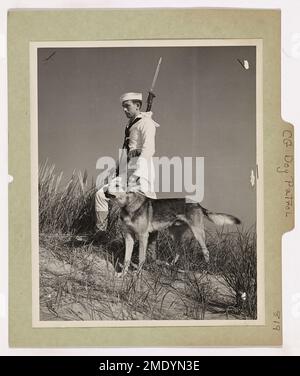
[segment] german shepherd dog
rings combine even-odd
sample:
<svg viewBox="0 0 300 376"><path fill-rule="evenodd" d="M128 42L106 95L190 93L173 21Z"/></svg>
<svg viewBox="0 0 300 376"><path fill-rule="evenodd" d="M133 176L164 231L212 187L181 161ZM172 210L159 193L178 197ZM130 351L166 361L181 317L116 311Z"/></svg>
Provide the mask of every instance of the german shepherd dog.
<svg viewBox="0 0 300 376"><path fill-rule="evenodd" d="M217 225L230 225L242 223L239 219L231 215L220 213L214 213L204 208L198 203L188 202L184 199L152 199L147 197L140 192L133 191L131 192L122 191L121 186L115 186L112 190L109 186L105 196L116 200L121 209L120 213L120 217L124 225L125 233L125 256L123 273L126 273L130 264L135 239L139 240L139 269L141 269L146 259L146 252L149 246L148 241L152 242L156 239L156 235L159 230L168 229L177 242L183 233L182 228L189 228L199 243L206 263L209 263L209 252L206 246L205 240L204 219L207 219Z"/></svg>

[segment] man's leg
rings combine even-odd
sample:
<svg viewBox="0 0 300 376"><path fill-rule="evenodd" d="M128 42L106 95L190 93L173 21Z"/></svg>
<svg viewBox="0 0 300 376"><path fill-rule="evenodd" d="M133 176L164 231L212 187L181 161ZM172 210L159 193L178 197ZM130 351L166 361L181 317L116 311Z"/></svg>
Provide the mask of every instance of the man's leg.
<svg viewBox="0 0 300 376"><path fill-rule="evenodd" d="M156 260L156 251L158 232L156 231L154 232L152 232L149 234L147 252L147 260L153 262L157 261Z"/></svg>
<svg viewBox="0 0 300 376"><path fill-rule="evenodd" d="M96 221L96 229L99 231L106 231L107 229L108 215L108 204L109 200L105 195L105 191L107 188L107 186L104 186L96 192L95 197L95 201Z"/></svg>

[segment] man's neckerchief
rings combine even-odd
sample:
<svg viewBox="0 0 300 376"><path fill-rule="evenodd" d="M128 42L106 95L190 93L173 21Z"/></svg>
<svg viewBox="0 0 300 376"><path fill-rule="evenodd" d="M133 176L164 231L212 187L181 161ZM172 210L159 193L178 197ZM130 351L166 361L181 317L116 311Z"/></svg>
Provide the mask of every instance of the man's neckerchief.
<svg viewBox="0 0 300 376"><path fill-rule="evenodd" d="M123 145L122 149L126 149L127 153L129 152L129 142L130 130L133 125L141 119L139 116L134 119L135 120L130 121L128 125L127 125L125 129L125 133Z"/></svg>
<svg viewBox="0 0 300 376"><path fill-rule="evenodd" d="M130 155L129 144L130 136L129 138L130 134L131 127L141 119L142 118L138 115L134 120L130 121L128 125L125 128L124 142L123 143L122 149L126 149L127 155L127 163L128 163L130 158L137 155ZM119 176L119 164L116 169L116 176Z"/></svg>

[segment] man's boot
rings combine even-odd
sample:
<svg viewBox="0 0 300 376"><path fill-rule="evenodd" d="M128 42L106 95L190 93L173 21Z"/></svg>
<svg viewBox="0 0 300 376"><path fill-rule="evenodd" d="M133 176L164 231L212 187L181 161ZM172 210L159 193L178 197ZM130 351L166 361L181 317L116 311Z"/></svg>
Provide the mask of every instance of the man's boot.
<svg viewBox="0 0 300 376"><path fill-rule="evenodd" d="M105 242L107 239L107 231L108 215L108 211L96 211L96 222L95 229L94 240L98 242Z"/></svg>

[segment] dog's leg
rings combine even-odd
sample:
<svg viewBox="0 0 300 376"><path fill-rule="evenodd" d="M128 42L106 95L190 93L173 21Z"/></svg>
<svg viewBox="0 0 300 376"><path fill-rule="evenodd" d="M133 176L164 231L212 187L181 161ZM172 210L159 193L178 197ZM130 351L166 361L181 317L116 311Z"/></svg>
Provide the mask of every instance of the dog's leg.
<svg viewBox="0 0 300 376"><path fill-rule="evenodd" d="M133 235L129 232L127 232L125 238L125 256L124 263L123 274L125 274L127 272L131 261L132 253L134 245L134 239Z"/></svg>
<svg viewBox="0 0 300 376"><path fill-rule="evenodd" d="M202 229L191 225L190 227L195 237L201 246L203 255L206 262L207 263L209 263L209 252L206 246L205 239L205 231Z"/></svg>
<svg viewBox="0 0 300 376"><path fill-rule="evenodd" d="M156 259L156 244L158 233L156 231L149 234L147 250L147 259L149 259L149 261L155 261Z"/></svg>
<svg viewBox="0 0 300 376"><path fill-rule="evenodd" d="M148 242L149 234L147 231L146 233L140 234L139 237L139 268L141 269L146 259L146 254Z"/></svg>
<svg viewBox="0 0 300 376"><path fill-rule="evenodd" d="M187 230L188 228L187 224L183 222L181 225L174 225L169 228L169 232L173 240L175 247L175 255L171 263L171 266L175 266L178 260L179 260L180 254L179 254L181 247L181 242L184 234Z"/></svg>

